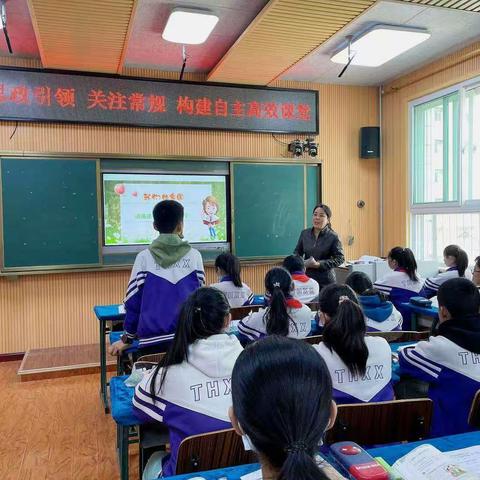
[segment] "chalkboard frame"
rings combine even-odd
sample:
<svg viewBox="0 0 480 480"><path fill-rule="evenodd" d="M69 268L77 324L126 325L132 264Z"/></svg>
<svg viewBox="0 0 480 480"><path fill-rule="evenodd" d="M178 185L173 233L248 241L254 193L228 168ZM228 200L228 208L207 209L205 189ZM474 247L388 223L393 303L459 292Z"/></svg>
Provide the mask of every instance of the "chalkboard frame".
<svg viewBox="0 0 480 480"><path fill-rule="evenodd" d="M101 207L99 201L99 195L101 190L100 179L100 158L94 157L76 157L67 155L57 156L46 155L30 156L0 155L0 274L6 274L51 273L56 272L60 273L72 271L79 271L95 269L101 270L103 266L100 225L101 219ZM16 161L55 160L59 160L86 161L95 162L95 173L96 183L95 187L97 199L97 226L98 262L93 263L46 265L18 266L5 266L4 222L3 213L3 202L2 159L15 159Z"/></svg>
<svg viewBox="0 0 480 480"><path fill-rule="evenodd" d="M320 112L319 105L319 90L260 86L234 83L212 82L201 82L134 76L72 70L30 68L26 67L0 66L0 75L2 70L9 71L20 71L47 74L81 76L109 78L113 79L164 83L202 86L239 88L249 90L255 90L295 92L308 92L315 95L315 100L316 112L315 119L315 131L270 129L266 130L237 128L233 129L229 128L222 128L203 126L191 126L187 127L183 126L169 125L160 126L153 124L148 124L136 125L132 123L118 122L94 122L71 120L24 118L11 117L2 119L6 121L15 121L47 124L52 123L100 125L115 126L121 127L122 126L138 128L154 128L180 130L195 130L262 133L267 135L276 134L284 134L319 135Z"/></svg>

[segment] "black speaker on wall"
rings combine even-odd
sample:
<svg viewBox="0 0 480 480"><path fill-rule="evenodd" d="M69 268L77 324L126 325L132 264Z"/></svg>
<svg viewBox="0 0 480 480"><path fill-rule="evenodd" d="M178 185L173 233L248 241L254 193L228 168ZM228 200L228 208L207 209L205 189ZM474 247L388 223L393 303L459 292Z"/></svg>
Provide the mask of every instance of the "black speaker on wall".
<svg viewBox="0 0 480 480"><path fill-rule="evenodd" d="M378 158L380 155L380 127L362 127L360 130L360 158Z"/></svg>

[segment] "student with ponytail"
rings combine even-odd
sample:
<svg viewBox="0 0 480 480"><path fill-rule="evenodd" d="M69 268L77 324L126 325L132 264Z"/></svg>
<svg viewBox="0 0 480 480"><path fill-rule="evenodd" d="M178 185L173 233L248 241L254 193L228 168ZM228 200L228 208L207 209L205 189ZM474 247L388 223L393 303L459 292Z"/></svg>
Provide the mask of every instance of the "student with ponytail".
<svg viewBox="0 0 480 480"><path fill-rule="evenodd" d="M189 296L182 308L176 332L170 349L164 358L136 387L133 402L135 412L143 421L160 422L168 427L170 434L171 453L161 458L162 454L154 455L147 466L149 471L168 476L175 474L178 447L183 439L189 436L231 427L228 415L228 408L231 403L230 384L233 367L237 358L243 349L236 337L226 334L231 320L229 304L223 293L215 289L206 287L199 289Z"/></svg>
<svg viewBox="0 0 480 480"><path fill-rule="evenodd" d="M443 283L452 278L465 277L465 273L468 267L468 256L466 252L457 245L448 245L443 251L444 262L447 267L447 270L435 276L427 278L423 287L419 295L429 298L436 296L439 288Z"/></svg>
<svg viewBox="0 0 480 480"><path fill-rule="evenodd" d="M238 258L234 255L227 252L218 255L215 261L215 268L219 279L218 283L211 284L212 287L222 291L225 295L231 307L233 308L253 304L254 296L250 288L242 282L240 274L241 268Z"/></svg>
<svg viewBox="0 0 480 480"><path fill-rule="evenodd" d="M276 267L267 272L265 279L266 299L268 303L267 308L254 312L239 322L238 329L242 343L247 343L268 335L276 334L278 335L299 338L304 338L310 333L311 327L312 313L309 307L293 297L294 286L291 275L284 268Z"/></svg>
<svg viewBox="0 0 480 480"><path fill-rule="evenodd" d="M248 447L258 453L262 470L254 473L256 480L330 480L342 478L324 461L317 454L326 430L333 425L336 415L336 406L332 399L332 385L328 369L308 343L277 336L272 336L248 346L237 360L232 375L232 399L233 405L230 411L232 425Z"/></svg>
<svg viewBox="0 0 480 480"><path fill-rule="evenodd" d="M417 265L415 257L413 253L409 248L395 247L388 253L388 264L392 271L374 283L374 288L384 293L402 315L403 319L403 329L407 331L410 327L410 311L402 307L402 303L408 303L411 297L419 295L423 287L424 281L417 274Z"/></svg>
<svg viewBox="0 0 480 480"><path fill-rule="evenodd" d="M391 381L391 350L386 340L380 337L366 337L366 326L363 312L358 304L357 298L351 288L345 285L334 285L326 286L320 293L319 306L320 321L325 325L323 332L323 342L314 347L325 361L332 377L334 398L337 403L354 403L384 401L392 400L394 396Z"/></svg>

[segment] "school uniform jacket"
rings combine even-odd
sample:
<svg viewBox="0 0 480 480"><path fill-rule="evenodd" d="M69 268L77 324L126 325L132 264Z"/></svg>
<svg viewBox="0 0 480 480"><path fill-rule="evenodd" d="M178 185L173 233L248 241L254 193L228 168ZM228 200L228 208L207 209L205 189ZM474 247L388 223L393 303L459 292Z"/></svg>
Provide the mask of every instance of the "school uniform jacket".
<svg viewBox="0 0 480 480"><path fill-rule="evenodd" d="M124 328L128 336L132 338L139 337L139 347L151 346L171 341L173 338L181 305L192 292L203 285L205 276L201 254L196 250L191 248L186 254L170 266L166 268L161 267L154 259L151 252L147 249L140 252L137 256L134 263L124 302L126 313Z"/></svg>
<svg viewBox="0 0 480 480"><path fill-rule="evenodd" d="M211 284L210 286L219 290L224 293L229 303L232 308L240 307L245 305L249 305L253 302L254 296L251 290L247 285L243 283L241 287L235 286L230 276L225 276L217 283Z"/></svg>
<svg viewBox="0 0 480 480"><path fill-rule="evenodd" d="M159 391L162 369L156 377L154 395L150 394L153 371L145 376L135 389L133 403L135 412L142 421L161 422L169 428L171 452L162 462L162 476L170 476L175 474L178 449L181 442L188 436L231 428L231 424L228 415L228 410L231 405L231 376L234 364L243 349L236 337L225 334L218 334L205 339L198 340L189 347L188 360L180 364L169 366L163 388Z"/></svg>
<svg viewBox="0 0 480 480"><path fill-rule="evenodd" d="M319 285L317 281L309 277L303 272L294 272L291 274L295 287L293 296L303 303L308 303L313 301L317 299L319 294Z"/></svg>
<svg viewBox="0 0 480 480"><path fill-rule="evenodd" d="M370 337L366 336L365 340L369 353L365 375L361 376L351 374L348 368L335 351L331 351L323 342L313 346L326 362L328 368L332 379L333 387L333 395L335 400L338 404L359 403L386 401L393 400L394 394L391 379L392 375L391 356L391 350L389 345L385 339L378 337Z"/></svg>
<svg viewBox="0 0 480 480"><path fill-rule="evenodd" d="M287 300L287 310L291 318L288 337L295 338L306 338L310 333L313 314L309 307L303 304L296 299L291 298ZM239 322L238 327L238 331L241 338L248 342L254 341L260 338L267 336L266 327L266 322L264 317L269 307L266 309L261 309L256 312L253 312L248 316Z"/></svg>
<svg viewBox="0 0 480 480"><path fill-rule="evenodd" d="M367 327L367 331L380 331L384 332L391 331L397 331L402 329L403 318L400 312L395 308L391 302L387 301L383 301L376 295L367 295L363 296L359 296L359 301L365 316Z"/></svg>
<svg viewBox="0 0 480 480"><path fill-rule="evenodd" d="M470 430L468 423L468 416L475 393L480 389L480 315L474 315L458 320L454 319L441 323L438 328L439 335L405 348L399 350L400 374L407 374L429 383L429 396L432 400L434 409L431 432L431 436L441 436L459 433Z"/></svg>
<svg viewBox="0 0 480 480"><path fill-rule="evenodd" d="M433 277L429 277L425 280L425 284L420 292L420 296L431 298L437 295L439 287L445 282L450 279L459 277L458 271L457 267L452 267L443 272Z"/></svg>

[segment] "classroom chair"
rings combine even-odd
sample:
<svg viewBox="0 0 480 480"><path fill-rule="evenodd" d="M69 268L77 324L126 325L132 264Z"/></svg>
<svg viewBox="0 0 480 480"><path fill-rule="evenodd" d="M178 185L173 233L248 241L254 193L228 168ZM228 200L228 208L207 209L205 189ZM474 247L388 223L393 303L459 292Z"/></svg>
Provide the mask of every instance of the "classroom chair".
<svg viewBox="0 0 480 480"><path fill-rule="evenodd" d="M468 422L471 427L478 429L480 429L480 391L479 389L476 393L472 403L471 409L469 415Z"/></svg>
<svg viewBox="0 0 480 480"><path fill-rule="evenodd" d="M181 443L178 452L176 471L176 475L209 470L257 462L258 460L255 454L249 451L245 451L241 438L233 429L228 429L187 437Z"/></svg>
<svg viewBox="0 0 480 480"><path fill-rule="evenodd" d="M426 340L430 337L430 332L426 331L390 331L388 332L367 332L367 336L372 336L381 337L386 339L388 343L418 342L422 340Z"/></svg>
<svg viewBox="0 0 480 480"><path fill-rule="evenodd" d="M413 399L409 400L397 400L386 402L363 403L338 405L338 413L334 426L327 432L326 439L327 444L343 441L353 441L361 445L378 445L397 442L420 440L428 436L432 417L433 403L430 399Z"/></svg>
<svg viewBox="0 0 480 480"><path fill-rule="evenodd" d="M315 345L321 343L322 341L323 336L321 335L312 335L314 336L309 336L304 338L303 340L312 345Z"/></svg>

